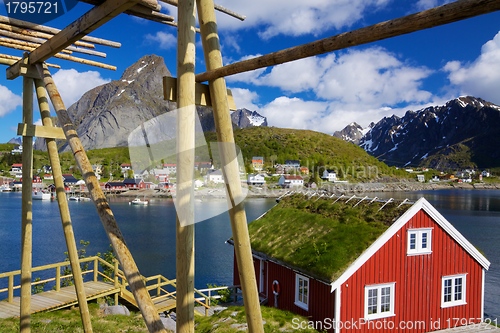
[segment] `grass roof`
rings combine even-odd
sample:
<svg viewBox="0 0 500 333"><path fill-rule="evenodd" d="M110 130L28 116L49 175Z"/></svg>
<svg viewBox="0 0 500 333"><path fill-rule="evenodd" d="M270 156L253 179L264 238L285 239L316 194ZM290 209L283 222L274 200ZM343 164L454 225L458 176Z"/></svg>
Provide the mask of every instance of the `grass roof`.
<svg viewBox="0 0 500 333"><path fill-rule="evenodd" d="M334 198L318 199L314 197L308 200L305 195L294 195L283 199L261 218L249 224L250 239L253 250L257 251L284 263L309 275L327 282L334 282L352 262L376 240L392 223L408 209L409 205L403 205L398 208L400 203L393 202L386 205L383 209L379 210L385 202L365 200L358 204L361 198L356 198L348 201Z"/></svg>

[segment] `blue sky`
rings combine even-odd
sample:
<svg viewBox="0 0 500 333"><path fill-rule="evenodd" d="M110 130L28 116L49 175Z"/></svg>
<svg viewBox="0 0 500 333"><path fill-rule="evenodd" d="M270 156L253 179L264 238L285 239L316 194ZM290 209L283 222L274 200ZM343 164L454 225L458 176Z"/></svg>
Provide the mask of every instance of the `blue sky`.
<svg viewBox="0 0 500 333"><path fill-rule="evenodd" d="M472 95L500 105L500 11L467 20L378 42L301 60L273 67L227 77L227 85L232 90L237 107L255 110L267 117L270 126L316 130L330 134L354 121L365 127L371 122L393 114L401 116L408 110L417 110L430 105L442 105L448 100L463 95ZM218 12L217 16L223 57L226 64L291 47L402 16L449 2L441 0L266 0L240 1L220 0L215 3L247 16L243 22ZM108 53L106 58L89 57L93 60L116 65L117 71L105 70L53 58L48 61L63 66L60 70L51 70L67 107L79 99L82 94L94 87L119 78L125 69L144 55L155 54L162 56L174 77L176 68L176 28L122 14L90 35L120 42L123 47L116 49L97 45L97 50ZM21 78L9 82L0 74L0 142L6 142L16 135L17 123L21 122ZM91 7L80 2L74 9L61 18L45 23L61 29ZM205 70L201 43L197 40L197 73ZM162 11L176 17L177 7L162 4ZM22 51L0 47L0 54L22 55ZM0 12L5 16L5 7L0 5Z"/></svg>

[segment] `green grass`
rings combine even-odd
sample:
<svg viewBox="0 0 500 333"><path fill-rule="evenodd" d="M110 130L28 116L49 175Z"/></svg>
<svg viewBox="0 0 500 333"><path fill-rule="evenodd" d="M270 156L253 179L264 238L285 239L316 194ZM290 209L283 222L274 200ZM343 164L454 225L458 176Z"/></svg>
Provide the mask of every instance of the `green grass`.
<svg viewBox="0 0 500 333"><path fill-rule="evenodd" d="M31 318L31 333L81 333L83 329L78 308L33 314ZM97 303L89 303L93 333L144 333L148 332L140 313L131 311L131 316L117 315L110 315L104 316ZM195 332L207 333L211 332L224 333L231 333L242 332L237 328L246 325L245 309L236 305L210 317L195 316ZM264 332L269 333L296 332L311 333L318 331L310 329L296 330L300 322L304 327L307 319L290 312L268 307L261 306L264 325ZM19 318L11 318L9 319L0 319L0 333L12 333L19 332Z"/></svg>
<svg viewBox="0 0 500 333"><path fill-rule="evenodd" d="M246 326L245 308L235 306L227 309L219 313L209 317L197 317L195 331L198 333L230 333L241 332L240 328L246 328L242 331L247 331ZM271 307L263 306L261 308L264 325L264 332L269 333L296 332L308 333L319 332L312 329L298 329L299 325L306 327L305 323L307 319L287 311L280 310Z"/></svg>
<svg viewBox="0 0 500 333"><path fill-rule="evenodd" d="M73 309L50 312L39 313L31 315L31 332L36 333L75 333L84 332L78 307ZM140 333L148 331L140 313L132 312L130 316L116 315L112 315L104 316L97 303L90 303L89 308L93 330L94 332L105 333ZM5 333L11 333L19 332L19 318L0 319L0 332Z"/></svg>
<svg viewBox="0 0 500 333"><path fill-rule="evenodd" d="M261 252L327 282L333 281L408 208L407 204L397 209L397 203L388 204L382 211L378 211L383 203L362 203L353 208L356 201L352 201L346 204L344 199L334 203L334 199L307 200L302 194L282 199L280 203L268 212L264 217L249 224L249 229L252 247L256 251Z"/></svg>

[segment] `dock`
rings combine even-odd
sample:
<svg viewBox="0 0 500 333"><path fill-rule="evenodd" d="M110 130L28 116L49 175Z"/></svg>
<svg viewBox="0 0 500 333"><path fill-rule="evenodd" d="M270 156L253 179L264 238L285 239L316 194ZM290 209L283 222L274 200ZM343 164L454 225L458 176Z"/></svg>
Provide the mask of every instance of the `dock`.
<svg viewBox="0 0 500 333"><path fill-rule="evenodd" d="M48 265L33 267L33 274L31 302L31 313L46 311L52 311L78 305L75 286L71 282L72 274L61 275L61 272L65 272L70 265L69 260ZM129 287L123 272L119 268L117 260L112 264L97 256L80 259L84 281L84 288L87 301L91 301L99 298L114 297L114 304L126 304L138 308L137 304ZM176 306L176 281L168 279L160 274L149 277L143 277L152 301L159 313L175 310ZM0 318L20 317L20 297L15 295L17 290L20 290L20 270L0 274L0 282L7 280L7 287L0 290ZM205 309L205 314L209 314L210 306L210 299L214 299L210 292L206 294L195 289L196 305ZM50 276L50 277L42 279L35 276Z"/></svg>

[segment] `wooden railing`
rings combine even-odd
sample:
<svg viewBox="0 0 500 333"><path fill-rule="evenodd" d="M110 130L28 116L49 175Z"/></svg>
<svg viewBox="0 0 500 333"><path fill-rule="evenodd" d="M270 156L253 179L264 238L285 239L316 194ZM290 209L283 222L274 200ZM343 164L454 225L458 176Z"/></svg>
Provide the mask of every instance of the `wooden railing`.
<svg viewBox="0 0 500 333"><path fill-rule="evenodd" d="M124 273L119 267L118 260L110 263L97 256L83 258L79 260L84 281L103 281L111 283L120 291L115 294L115 304L118 304L118 297L122 298L133 305L137 306ZM32 269L32 276L36 279L31 282L31 288L41 286L42 291L46 284L52 284L52 290L59 291L65 281L72 278L72 273L68 274L62 275L66 268L70 267L70 261L64 261L52 264L34 267ZM161 275L157 275L143 278L147 289L152 299L156 301L169 298L176 299L176 279L171 280ZM7 287L0 290L0 299L5 299L1 296L7 292L7 301L13 303L15 291L21 288L20 283L14 283L20 280L21 270L16 270L10 272L0 273L0 279L8 279ZM195 289L195 302L205 308L205 314L210 307L210 301L221 297L212 293L215 291L234 287L219 287L200 290ZM42 279L35 277L45 270L46 274L40 274L51 277ZM54 273L50 273L51 269Z"/></svg>

